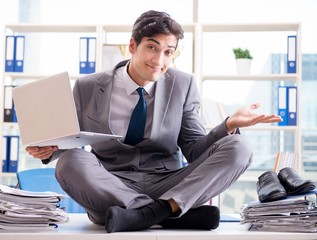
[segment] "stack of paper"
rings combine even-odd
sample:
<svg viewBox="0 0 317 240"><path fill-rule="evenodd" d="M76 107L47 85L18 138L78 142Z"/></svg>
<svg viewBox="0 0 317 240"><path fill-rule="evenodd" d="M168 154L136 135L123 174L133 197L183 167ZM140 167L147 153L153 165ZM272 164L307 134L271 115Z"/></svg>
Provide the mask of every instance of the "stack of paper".
<svg viewBox="0 0 317 240"><path fill-rule="evenodd" d="M317 232L317 211L315 206L315 202L305 199L298 199L288 199L264 203L256 202L252 202L248 204L243 205L241 211L241 223L246 224L250 224L250 231L268 231L291 232L310 232L314 233Z"/></svg>
<svg viewBox="0 0 317 240"><path fill-rule="evenodd" d="M63 223L68 221L68 214L57 206L60 200L66 197L65 195L53 192L34 192L11 188L0 184L0 230L12 230L16 231L23 230L31 231L52 230L58 227L58 223Z"/></svg>

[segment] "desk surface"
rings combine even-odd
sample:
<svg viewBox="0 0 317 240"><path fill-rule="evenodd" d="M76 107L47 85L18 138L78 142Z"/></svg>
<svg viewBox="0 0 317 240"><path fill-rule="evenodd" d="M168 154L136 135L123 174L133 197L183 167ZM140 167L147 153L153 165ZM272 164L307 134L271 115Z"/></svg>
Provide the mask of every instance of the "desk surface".
<svg viewBox="0 0 317 240"><path fill-rule="evenodd" d="M40 232L33 233L27 232L0 232L0 239L7 240L14 240L18 239L29 240L77 240L81 239L90 240L136 240L203 240L211 239L214 240L255 240L259 239L268 240L278 239L289 240L295 240L317 239L317 234L309 233L292 233L270 232L252 232L248 231L246 225L242 225L237 222L221 222L219 228L213 231L172 230L165 230L156 228L143 231L114 233L108 234L105 230L103 226L99 226L91 223L85 214L70 214L70 220L68 223L60 224L56 231Z"/></svg>

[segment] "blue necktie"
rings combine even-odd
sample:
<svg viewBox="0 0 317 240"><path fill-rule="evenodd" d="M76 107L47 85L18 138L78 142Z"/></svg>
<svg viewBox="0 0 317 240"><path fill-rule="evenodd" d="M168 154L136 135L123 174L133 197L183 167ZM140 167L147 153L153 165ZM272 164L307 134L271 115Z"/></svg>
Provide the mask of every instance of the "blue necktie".
<svg viewBox="0 0 317 240"><path fill-rule="evenodd" d="M126 136L125 141L126 144L134 145L138 143L143 139L146 120L146 114L147 108L146 101L144 97L144 88L143 88L138 87L137 91L140 97L138 102L133 111Z"/></svg>

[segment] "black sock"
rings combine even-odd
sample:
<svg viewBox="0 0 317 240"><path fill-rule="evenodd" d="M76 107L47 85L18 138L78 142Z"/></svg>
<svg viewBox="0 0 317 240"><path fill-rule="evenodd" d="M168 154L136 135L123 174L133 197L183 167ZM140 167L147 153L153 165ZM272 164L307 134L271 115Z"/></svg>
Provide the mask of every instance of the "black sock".
<svg viewBox="0 0 317 240"><path fill-rule="evenodd" d="M172 211L171 207L167 201L163 200L155 200L153 203L137 209L126 209L116 206L110 207L107 212L106 215L105 227L108 233L114 232L127 231L132 231L146 229L162 221L171 215Z"/></svg>
<svg viewBox="0 0 317 240"><path fill-rule="evenodd" d="M191 209L183 215L181 217L172 219L172 218L167 219L158 224L160 225L164 228L169 229L195 229L208 230L215 229L219 226L220 216L220 212L218 207L214 206L205 205L194 209Z"/></svg>

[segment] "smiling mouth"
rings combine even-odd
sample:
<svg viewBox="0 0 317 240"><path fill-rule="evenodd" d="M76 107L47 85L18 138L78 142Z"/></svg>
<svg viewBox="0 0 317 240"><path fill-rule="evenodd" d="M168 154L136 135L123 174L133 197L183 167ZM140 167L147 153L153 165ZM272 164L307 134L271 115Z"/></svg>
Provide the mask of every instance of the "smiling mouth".
<svg viewBox="0 0 317 240"><path fill-rule="evenodd" d="M146 65L154 71L161 71L162 68L161 67L157 67L149 65Z"/></svg>

